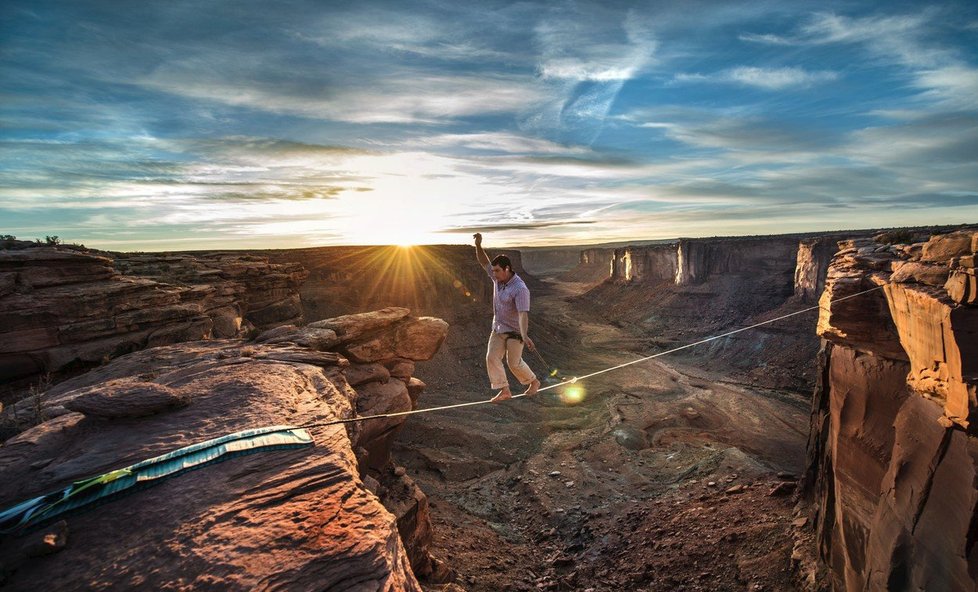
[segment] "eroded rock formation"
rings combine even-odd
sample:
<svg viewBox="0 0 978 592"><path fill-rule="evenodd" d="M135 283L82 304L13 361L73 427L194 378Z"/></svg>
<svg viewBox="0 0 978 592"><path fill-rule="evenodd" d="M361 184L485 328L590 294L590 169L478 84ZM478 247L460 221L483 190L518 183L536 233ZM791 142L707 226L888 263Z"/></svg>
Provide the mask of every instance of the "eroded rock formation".
<svg viewBox="0 0 978 592"><path fill-rule="evenodd" d="M27 248L0 250L0 381L29 377L70 367L94 364L138 349L214 337L236 337L253 327L261 329L302 321L298 290L307 273L298 265L269 264L264 258L241 255L117 255L50 246L31 246Z"/></svg>
<svg viewBox="0 0 978 592"><path fill-rule="evenodd" d="M805 491L814 503L820 553L830 569L834 590L974 590L978 579L978 511L978 436L976 392L978 385L978 309L970 298L978 231L961 231L906 245L868 239L842 242L829 270L818 329L824 341L821 376L815 394ZM842 300L875 286L881 289Z"/></svg>
<svg viewBox="0 0 978 592"><path fill-rule="evenodd" d="M794 282L794 295L803 302L815 302L823 291L830 261L837 249L837 239L821 237L819 238L803 239L799 244L796 259Z"/></svg>
<svg viewBox="0 0 978 592"><path fill-rule="evenodd" d="M316 443L307 449L263 452L201 468L105 504L68 516L66 521L1 541L0 554L5 589L34 591L41 581L46 589L70 590L186 588L224 590L280 589L381 590L421 590L415 577L444 578L447 570L430 556L431 531L425 496L401 470L390 463L390 440L403 424L404 417L328 426L317 425L334 419L412 409L425 385L409 375L415 361L429 360L447 334L447 324L436 318L411 318L403 308L327 320L311 327L281 327L265 333L255 344L239 340L201 341L138 351L54 387L36 403L44 421L7 441L0 450L0 507L181 447L243 429L276 425L307 426ZM371 353L357 362L347 359L364 350Z"/></svg>

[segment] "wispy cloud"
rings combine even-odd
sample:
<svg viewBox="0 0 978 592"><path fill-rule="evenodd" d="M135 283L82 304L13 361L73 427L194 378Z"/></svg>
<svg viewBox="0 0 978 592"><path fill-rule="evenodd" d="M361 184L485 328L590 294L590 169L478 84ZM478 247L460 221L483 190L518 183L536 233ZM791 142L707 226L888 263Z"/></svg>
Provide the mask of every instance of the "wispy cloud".
<svg viewBox="0 0 978 592"><path fill-rule="evenodd" d="M833 81L839 77L836 72L828 71L809 71L796 67L766 68L747 66L740 66L709 75L680 73L675 76L674 80L678 82L706 83L713 82L736 84L770 90L781 90L789 88L805 88L818 83Z"/></svg>

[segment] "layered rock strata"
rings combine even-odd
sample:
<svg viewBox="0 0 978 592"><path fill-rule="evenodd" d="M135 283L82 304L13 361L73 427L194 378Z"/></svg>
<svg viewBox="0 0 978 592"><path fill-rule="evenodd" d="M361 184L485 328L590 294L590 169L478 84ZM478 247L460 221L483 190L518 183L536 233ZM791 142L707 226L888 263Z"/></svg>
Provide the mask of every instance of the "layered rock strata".
<svg viewBox="0 0 978 592"><path fill-rule="evenodd" d="M274 265L261 258L236 255L211 255L196 257L184 255L150 255L113 258L109 255L60 247L35 246L0 251L0 381L23 378L76 366L89 365L142 348L214 337L235 337L253 327L264 328L301 321L298 289L306 274L300 265ZM135 275L119 273L120 268Z"/></svg>
<svg viewBox="0 0 978 592"><path fill-rule="evenodd" d="M305 426L316 442L312 448L263 452L201 468L94 508L68 515L62 522L1 541L0 556L5 590L35 590L39 584L57 590L172 589L251 590L255 589L420 590L416 577L444 578L446 569L430 556L431 531L425 496L403 472L389 462L389 442L405 417L325 426L330 420L413 409L424 385L410 375L414 362L431 359L447 333L447 324L436 318L412 318L404 308L327 320L315 327L280 327L264 334L256 344L237 340L201 341L138 351L54 387L35 404L43 422L8 440L0 450L0 507L187 445L245 429L274 425Z"/></svg>
<svg viewBox="0 0 978 592"><path fill-rule="evenodd" d="M830 238L812 238L800 241L797 253L794 280L794 294L801 302L816 302L823 291L830 261L837 249L837 240Z"/></svg>
<svg viewBox="0 0 978 592"><path fill-rule="evenodd" d="M788 282L795 269L798 247L798 239L793 237L763 237L765 238L711 239L681 239L671 244L619 248L614 250L611 265L611 281L618 283L657 281L670 281L679 287L700 284L712 277L723 275L749 274L784 275Z"/></svg>
<svg viewBox="0 0 978 592"><path fill-rule="evenodd" d="M872 238L842 242L828 273L817 332L825 339L821 360L821 374L815 394L805 491L814 504L820 554L829 567L834 590L974 590L978 581L978 438L976 391L978 384L978 309L970 298L978 231L961 231L910 244L889 244ZM881 288L846 300L841 299L875 287Z"/></svg>

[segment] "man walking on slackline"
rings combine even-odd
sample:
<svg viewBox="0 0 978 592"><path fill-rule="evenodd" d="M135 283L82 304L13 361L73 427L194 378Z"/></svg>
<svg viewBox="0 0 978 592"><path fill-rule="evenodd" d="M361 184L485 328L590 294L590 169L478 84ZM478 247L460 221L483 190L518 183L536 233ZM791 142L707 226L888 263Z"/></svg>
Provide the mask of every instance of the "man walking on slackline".
<svg viewBox="0 0 978 592"><path fill-rule="evenodd" d="M528 386L525 395L534 395L540 387L540 382L530 368L521 358L524 344L532 351L536 348L528 335L528 314L530 306L530 293L525 283L513 270L511 260L506 255L499 255L491 260L482 247L482 234L474 233L477 260L487 272L494 283L492 331L489 338L486 358L487 372L493 389L501 389L490 401L500 402L513 397L502 361L504 354L511 372L523 384Z"/></svg>

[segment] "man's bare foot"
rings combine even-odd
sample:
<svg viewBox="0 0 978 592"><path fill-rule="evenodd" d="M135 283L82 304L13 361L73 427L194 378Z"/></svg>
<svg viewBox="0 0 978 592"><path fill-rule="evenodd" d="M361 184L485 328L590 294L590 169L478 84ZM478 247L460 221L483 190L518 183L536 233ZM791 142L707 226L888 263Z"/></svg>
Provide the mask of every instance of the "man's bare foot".
<svg viewBox="0 0 978 592"><path fill-rule="evenodd" d="M509 388L504 388L497 393L489 402L497 403L512 398L512 394Z"/></svg>
<svg viewBox="0 0 978 592"><path fill-rule="evenodd" d="M535 395L538 391L541 385L540 381L538 379L534 379L530 384L526 391L523 394L526 396L531 396Z"/></svg>

